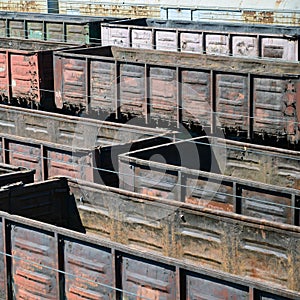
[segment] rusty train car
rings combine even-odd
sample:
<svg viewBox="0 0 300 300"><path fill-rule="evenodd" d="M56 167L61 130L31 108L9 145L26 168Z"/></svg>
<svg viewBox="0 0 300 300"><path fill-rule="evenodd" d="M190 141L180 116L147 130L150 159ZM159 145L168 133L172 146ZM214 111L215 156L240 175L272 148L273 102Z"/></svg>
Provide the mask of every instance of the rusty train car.
<svg viewBox="0 0 300 300"><path fill-rule="evenodd" d="M84 44L101 44L101 23L113 21L121 19L110 17L100 17L82 16L53 14L47 14L12 12L0 11L0 36L3 37L24 39L54 42L58 42L83 45Z"/></svg>
<svg viewBox="0 0 300 300"><path fill-rule="evenodd" d="M297 143L299 139L299 114L300 84L299 80L300 70L298 62L291 62L197 54L168 52L153 50L122 48L108 46L59 51L54 52L54 68L56 76L54 84L56 105L59 109L72 104L88 113L93 112L99 112L107 116L112 115L117 119L124 117L141 119L146 123L162 126L186 124L205 128L207 133L215 133L220 128L228 132L233 131L252 139L256 136L274 136L278 138L286 139L292 143Z"/></svg>
<svg viewBox="0 0 300 300"><path fill-rule="evenodd" d="M114 299L118 298L133 299L149 298L180 299L193 299L201 297L205 299L252 299L287 300L299 298L299 277L297 272L299 265L299 254L297 241L299 233L299 228L267 221L262 223L252 218L222 212L216 213L208 209L191 209L191 205L174 203L160 199L87 183L83 185L79 182L57 178L46 182L26 185L21 188L0 189L0 199L15 203L13 210L1 209L0 246L1 251L0 262L3 271L0 275L0 284L3 296L9 299L23 297L41 297L47 299L71 299L78 297L93 299ZM33 201L39 205L28 210Z"/></svg>
<svg viewBox="0 0 300 300"><path fill-rule="evenodd" d="M261 217L284 223L299 225L299 165L300 157L297 151L284 150L229 141L204 137L188 141L183 141L169 144L171 139L176 139L176 132L105 122L75 117L69 117L43 112L37 112L20 108L0 106L0 113L2 125L0 145L0 162L25 167L36 170L35 180L39 181L58 175L67 176L73 179L105 184L114 187L121 187L131 191L149 194L203 206L200 198L210 196L202 193L207 181L213 181L210 206L246 215L253 215L253 211L261 208ZM183 158L174 156L176 148L181 148L193 158L191 169L197 168L196 162L198 154L200 160L206 162L196 170L188 170ZM156 166L155 162L146 160L158 154L167 157L168 166ZM196 192L180 187L194 185ZM181 145L191 145L192 151L196 146L196 153L191 152L189 148ZM217 148L220 157L213 155ZM225 169L222 169L221 159L225 164ZM233 174L243 179L231 177ZM161 177L161 182L154 183ZM151 169L157 170L154 174ZM31 138L34 133L35 139Z"/></svg>
<svg viewBox="0 0 300 300"><path fill-rule="evenodd" d="M108 183L117 186L118 182L118 175L107 170L117 171L117 158L117 154L127 152L131 149L139 149L152 146L169 141L168 135L172 137L172 133L164 130L104 122L40 111L36 111L22 108L17 108L0 105L1 130L0 135L0 162L36 170L35 177L36 182L57 175L67 176L84 180ZM97 172L96 168L107 169L106 173Z"/></svg>
<svg viewBox="0 0 300 300"><path fill-rule="evenodd" d="M269 220L281 223L290 224L299 226L300 196L299 190L286 188L283 182L282 186L264 184L249 180L250 174L246 174L242 177L227 176L231 168L230 163L227 171L227 157L231 156L230 152L232 145L227 146L224 140L214 143L207 138L195 138L190 140L186 140L152 147L119 155L119 165L120 187L129 191L200 206L259 218L265 220ZM280 178L284 172L283 163L281 162L280 171L276 172L274 182ZM266 159L272 159L274 170L276 165L274 156L269 152L264 153ZM299 166L299 156L295 164ZM250 146L249 152L254 151Z"/></svg>
<svg viewBox="0 0 300 300"><path fill-rule="evenodd" d="M292 61L299 61L299 27L257 25L218 23L193 22L173 20L169 20L147 19L142 19L124 20L101 24L102 45L113 45L127 47L172 51L202 53L220 55L251 57L274 58Z"/></svg>
<svg viewBox="0 0 300 300"><path fill-rule="evenodd" d="M70 44L54 42L37 42L15 39L0 38L0 61L1 65L0 76L0 92L1 102L16 105L25 105L31 107L41 107L52 110L54 109L53 90L54 87L53 82L53 50L60 48L71 48Z"/></svg>

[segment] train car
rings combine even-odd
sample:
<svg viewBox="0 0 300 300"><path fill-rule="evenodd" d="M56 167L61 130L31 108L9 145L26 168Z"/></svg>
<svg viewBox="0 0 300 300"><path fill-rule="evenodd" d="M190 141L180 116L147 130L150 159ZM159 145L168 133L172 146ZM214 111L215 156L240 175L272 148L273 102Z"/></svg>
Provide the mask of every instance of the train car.
<svg viewBox="0 0 300 300"><path fill-rule="evenodd" d="M173 133L164 130L134 126L129 124L117 124L69 116L46 112L0 105L1 130L0 135L0 162L36 170L35 177L36 182L53 176L62 175L89 181L103 182L110 185L118 186L117 165L117 154L156 145L167 142ZM107 172L97 170L107 168Z"/></svg>
<svg viewBox="0 0 300 300"><path fill-rule="evenodd" d="M81 189L81 184L79 182L79 189L74 185L69 187L77 200L81 190L82 201L76 201L82 223L88 233L101 236L119 242L133 248L149 252L153 251L162 255L175 258L185 263L199 267L203 267L250 278L262 282L277 282L284 290L289 284L284 279L287 275L283 256L278 256L274 253L282 253L275 245L279 228L291 229L297 231L299 227L239 215L212 210L170 200L144 196L135 193L109 189L104 191L97 185L88 184ZM291 271L288 282L294 276L298 278L296 274ZM293 235L286 231L286 236L291 239ZM279 240L284 241L284 231L279 231L283 234ZM281 261L282 265L279 268L275 261ZM263 226L262 232L258 230L259 226ZM251 265L244 266L247 260ZM268 249L263 248L267 243ZM271 230L269 226L275 225ZM250 218L253 223L249 224Z"/></svg>
<svg viewBox="0 0 300 300"><path fill-rule="evenodd" d="M0 198L15 203L10 214L2 210L0 214L0 247L2 254L0 258L0 284L3 298L40 297L47 299L71 299L75 297L94 299L140 299L144 298L185 299L205 298L210 299L256 299L287 300L299 298L299 254L297 242L300 232L298 227L267 221L262 223L253 218L222 212L216 213L209 209L191 209L191 205L175 203L89 183L81 186L80 182L56 178L46 182L26 185L21 188L0 189ZM30 210L26 208L34 201L39 204Z"/></svg>
<svg viewBox="0 0 300 300"><path fill-rule="evenodd" d="M23 39L54 42L61 42L73 44L101 44L101 23L113 21L119 19L111 17L74 16L74 15L47 14L12 12L0 11L0 37L18 38Z"/></svg>
<svg viewBox="0 0 300 300"><path fill-rule="evenodd" d="M202 53L220 55L275 58L292 61L299 61L299 37L300 27L265 25L250 25L239 23L212 23L206 22L148 19L139 19L127 20L101 24L102 42L102 46L109 45L113 45L127 47L173 51Z"/></svg>
<svg viewBox="0 0 300 300"><path fill-rule="evenodd" d="M122 154L119 157L120 188L125 189L129 191L162 198L214 209L221 210L272 221L299 226L300 191L295 189L289 189L284 186L265 184L250 180L251 174L247 174L241 178L225 175L227 172L227 157L231 147L223 140L216 143L203 137L166 144ZM282 178L283 168L274 172L274 184L279 178L284 182L286 178ZM276 166L275 159L270 150L265 152L263 158L266 160L271 159ZM297 161L293 163L299 166L299 155ZM255 151L250 146L249 152ZM257 157L262 157L262 154L257 154ZM291 162L293 157L289 156ZM235 163L238 164L238 158Z"/></svg>
<svg viewBox="0 0 300 300"><path fill-rule="evenodd" d="M269 136L287 140L292 143L297 143L299 139L299 83L300 68L298 62L287 62L268 59L256 59L187 53L180 53L141 49L135 49L108 46L59 51L54 52L54 69L56 75L54 85L56 107L61 108L72 105L88 113L93 111L100 112L106 116L113 115L117 120L123 117L143 119L147 123L153 123L159 126L167 126L172 123L178 126L182 123L188 126L195 125L213 134L220 128L226 132L232 131L251 139L257 136Z"/></svg>
<svg viewBox="0 0 300 300"><path fill-rule="evenodd" d="M42 107L50 110L54 110L53 79L53 50L72 47L72 44L60 43L56 42L30 41L15 39L0 38L0 61L1 65L0 76L0 94L1 102L11 104L38 108Z"/></svg>
<svg viewBox="0 0 300 300"><path fill-rule="evenodd" d="M133 163L135 159L139 159L143 162L148 161L150 166L152 162L157 162L168 165L180 167L184 166L189 169L196 169L226 176L230 176L246 180L259 182L274 185L285 188L290 188L300 190L300 173L299 169L300 161L300 155L299 151L290 150L242 142L221 138L203 136L191 139L176 139L175 137L176 142L151 148L122 154L118 159L124 159L125 163ZM140 170L132 170L128 175L138 171ZM182 197L178 193L177 197ZM148 168L149 173L152 169ZM130 188L134 188L134 184Z"/></svg>

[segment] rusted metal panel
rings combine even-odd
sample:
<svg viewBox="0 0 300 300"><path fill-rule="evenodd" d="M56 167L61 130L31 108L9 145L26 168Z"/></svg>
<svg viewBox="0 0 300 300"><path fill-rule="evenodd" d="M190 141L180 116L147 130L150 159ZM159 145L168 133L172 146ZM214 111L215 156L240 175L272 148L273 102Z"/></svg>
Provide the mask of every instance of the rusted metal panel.
<svg viewBox="0 0 300 300"><path fill-rule="evenodd" d="M176 298L176 280L175 271L174 267L160 264L156 264L156 263L152 261L142 260L138 258L122 256L122 287L126 292L123 294L123 297L131 297L126 295L127 292L134 294L137 299L147 298L152 299L167 299L171 300Z"/></svg>
<svg viewBox="0 0 300 300"><path fill-rule="evenodd" d="M283 193L275 192L266 192L265 190L257 188L255 190L250 188L245 189L241 188L241 210L242 214L249 216L256 217L263 219L271 220L277 222L291 224L293 223L293 209L291 201L291 195L287 195Z"/></svg>
<svg viewBox="0 0 300 300"><path fill-rule="evenodd" d="M29 55L24 56L24 54L19 55L17 54L11 54L9 58L10 64L11 76L10 80L12 92L12 98L19 98L23 99L28 97L29 100L40 104L40 100L39 93L40 87L39 72L38 59L37 55Z"/></svg>
<svg viewBox="0 0 300 300"><path fill-rule="evenodd" d="M43 180L42 169L42 155L41 151L40 146L33 143L20 142L12 140L13 141L9 141L8 147L9 155L9 163L16 166L20 166L24 167L28 169L36 169L35 177L35 181Z"/></svg>
<svg viewBox="0 0 300 300"><path fill-rule="evenodd" d="M283 132L285 128L284 107L284 103L282 99L286 94L287 87L288 81L286 80L267 78L255 78L253 90L254 90L254 132L267 132L265 133L274 132Z"/></svg>
<svg viewBox="0 0 300 300"><path fill-rule="evenodd" d="M110 28L109 31L109 33L107 33L111 39L113 44L117 46L129 47L130 45L129 35L129 31L125 29L120 28L114 29L115 28Z"/></svg>
<svg viewBox="0 0 300 300"><path fill-rule="evenodd" d="M108 287L113 283L113 273L112 262L113 258L110 249L106 249L95 245L86 244L79 240L80 241L65 238L64 243L64 269L66 273L65 278L65 294L67 299L72 299L85 298L97 300L100 299L113 299L114 289Z"/></svg>
<svg viewBox="0 0 300 300"><path fill-rule="evenodd" d="M294 26L298 26L299 22L299 8L298 4L284 1L274 1L267 1L263 8L259 2L239 1L234 1L229 4L227 3L222 3L214 1L203 3L199 7L199 3L193 2L180 3L180 9L175 5L171 5L165 1L160 3L161 11L161 18L184 20L196 20L210 22L222 22L233 23L238 22L244 24L266 24Z"/></svg>
<svg viewBox="0 0 300 300"><path fill-rule="evenodd" d="M93 174L92 155L90 150L82 151L75 149L65 149L49 148L46 150L48 177L58 176L57 175L75 178L85 180L92 182L93 180Z"/></svg>
<svg viewBox="0 0 300 300"><path fill-rule="evenodd" d="M290 254L289 245L291 237L289 234L273 232L274 233L268 233L268 237L265 236L266 232L263 230L265 229L251 228L247 225L242 227L238 235L238 244L236 254L236 268L246 276L254 277L260 280L268 281L271 279L274 283L283 284L288 282L288 270L291 266L290 263ZM268 243L266 243L266 239L268 239Z"/></svg>
<svg viewBox="0 0 300 300"><path fill-rule="evenodd" d="M203 20L207 22L224 22L233 23L237 22L245 24L280 24L294 26L298 26L299 22L299 8L298 3L272 0L265 3L263 8L260 2L238 1L226 2L214 1L204 2L200 4L196 1L189 1L173 2L172 4L168 1L150 1L146 3L139 1L126 2L116 1L113 3L98 3L92 2L87 4L78 2L70 2L62 0L52 2L42 1L29 1L25 3L19 0L13 0L8 3L4 2L0 7L2 10L15 11L38 12L42 13L49 12L58 12L62 14L75 14L95 16L96 15L126 17L132 18L141 17L146 17L183 20Z"/></svg>
<svg viewBox="0 0 300 300"><path fill-rule="evenodd" d="M0 35L2 36L6 36L6 21L4 20L0 20Z"/></svg>
<svg viewBox="0 0 300 300"><path fill-rule="evenodd" d="M189 214L184 216L190 221L186 224L182 221L174 233L177 241L177 249L179 256L183 258L184 260L192 262L198 265L203 265L210 268L221 269L226 269L226 261L227 263L226 251L224 248L225 239L224 238L224 224L220 221L213 219L203 217L203 222L199 223L197 222L197 218L189 218Z"/></svg>
<svg viewBox="0 0 300 300"><path fill-rule="evenodd" d="M235 300L244 299L249 299L249 292L248 287L221 280L217 280L214 278L207 276L199 276L195 274L191 273L186 275L187 295L187 300L196 299L212 299L216 300L231 299Z"/></svg>
<svg viewBox="0 0 300 300"><path fill-rule="evenodd" d="M51 23L46 22L45 27L46 25L45 33L46 31L47 40L52 41L57 41L62 42L65 40L63 24Z"/></svg>
<svg viewBox="0 0 300 300"><path fill-rule="evenodd" d="M210 75L208 72L204 72L191 70L182 70L181 74L182 96L182 121L188 123L192 121L199 124L204 126L208 126L211 124L210 113L212 107L212 103L210 102L211 96L211 86Z"/></svg>
<svg viewBox="0 0 300 300"><path fill-rule="evenodd" d="M121 64L120 67L120 108L122 112L131 114L132 115L145 116L147 109L145 101L145 93L146 95L145 86L145 73L144 66L137 65L133 65Z"/></svg>
<svg viewBox="0 0 300 300"><path fill-rule="evenodd" d="M87 75L86 65L84 59L76 59L76 62L73 58L64 60L62 65L61 74L64 90L63 92L57 91L55 92L61 94L63 103L72 103L72 105L80 107L78 106L82 105L83 107L87 107L88 103L85 102L86 98L87 90L86 81L85 79ZM81 100L84 99L84 101Z"/></svg>
<svg viewBox="0 0 300 300"><path fill-rule="evenodd" d="M128 119L128 113L143 118L145 123L151 121L157 126L167 127L171 125L180 126L180 122L205 125L210 122L212 134L219 128L231 130L232 134L237 134L241 131L251 139L263 134L293 143L297 142L299 135L295 103L297 99L297 89L300 72L298 64L278 61L237 58L231 58L220 55L206 55L186 53L169 53L161 51L111 47L89 48L55 52L55 60L68 60L71 56L74 67L85 59L90 72L86 85L90 91L90 95L81 95L81 99L73 101L73 105L77 102L85 103L87 98L91 99L90 110L98 112L100 118L107 118L110 114L119 119ZM124 95L124 86L123 81L130 80L121 78L126 69L139 70L137 76L139 80L131 80L126 87L126 95ZM127 102L123 110L122 98L134 94L134 99L142 97L140 90L145 90L144 107L140 101L138 105ZM69 88L61 84L62 88L55 91L57 104L61 102L61 95L69 92ZM66 105L72 105L71 98Z"/></svg>
<svg viewBox="0 0 300 300"><path fill-rule="evenodd" d="M19 298L34 298L41 297L44 299L58 299L59 296L57 284L58 282L57 278L58 274L55 270L57 266L57 255L55 238L52 233L45 232L36 230L36 229L17 224L12 226L11 231L11 252L14 257L12 260L12 281L14 293L14 297Z"/></svg>
<svg viewBox="0 0 300 300"><path fill-rule="evenodd" d="M199 176L199 178L188 176L185 181L186 189L186 193L184 201L187 203L224 211L235 212L236 208L235 207L234 198L233 183L231 182L222 181L221 179L217 180L211 180L208 184L208 178Z"/></svg>
<svg viewBox="0 0 300 300"><path fill-rule="evenodd" d="M9 86L8 67L8 60L7 62L8 56L7 58L6 52L2 51L0 53L0 62L1 66L0 71L0 88L1 96L2 100L6 100L5 99L9 94Z"/></svg>
<svg viewBox="0 0 300 300"><path fill-rule="evenodd" d="M87 26L77 25L71 24L67 24L66 27L66 40L67 42L78 43L82 44L87 43L87 45L90 41L89 42L89 38L86 37L89 36L89 32ZM96 40L95 40L94 42L100 42Z"/></svg>
<svg viewBox="0 0 300 300"><path fill-rule="evenodd" d="M84 194L81 195L82 199L81 203L77 203L78 210L80 215L81 222L87 233L100 236L129 245L140 250L145 249L149 249L161 254L166 253L168 247L169 233L168 223L164 220L167 216L167 210L162 206L160 210L152 209L147 209L150 207L144 207L137 203L128 201L124 197L124 202L120 203L117 200L110 192L103 192L101 197L94 193L93 189L84 189ZM119 214L119 205L122 205L122 221L118 219L118 216L114 216L115 213ZM121 231L115 227L122 228Z"/></svg>
<svg viewBox="0 0 300 300"><path fill-rule="evenodd" d="M101 51L97 46L95 49L99 49L98 55L103 57L103 53L107 53L109 48L112 52L111 56L120 61L147 63L149 64L160 65L163 60L165 66L177 66L180 61L180 67L184 68L213 69L216 71L221 71L228 72L229 67L232 71L234 67L234 73L239 73L243 74L248 73L259 75L274 76L281 76L284 74L289 74L289 76L298 75L299 73L299 64L295 62L290 62L279 60L263 60L251 58L246 59L241 57L231 57L220 55L206 55L191 53L180 53L161 51L156 51L143 49L136 49L117 47L112 46L110 47L103 47ZM84 55L93 54L92 50L81 49L75 52Z"/></svg>
<svg viewBox="0 0 300 300"><path fill-rule="evenodd" d="M217 74L216 77L216 114L217 122L219 122L222 127L224 126L247 131L248 129L248 117L250 113L247 105L249 101L248 96L247 76L243 76L226 74Z"/></svg>
<svg viewBox="0 0 300 300"><path fill-rule="evenodd" d="M77 203L78 212L83 226L87 233L96 234L102 237L110 239L115 241L115 237L118 233L113 231L114 222L111 216L113 209L112 203L107 201L107 197L103 194L103 198L96 198L92 191L86 190L84 195L81 195L82 203ZM86 200L90 201L93 203L97 203L97 207L89 206L88 204L84 204Z"/></svg>
<svg viewBox="0 0 300 300"><path fill-rule="evenodd" d="M271 184L284 187L290 187L299 189L299 174L298 170L299 166L299 152L286 150L277 148L259 146L259 145L237 142L228 140L216 139L216 148L226 149L226 164L225 175L228 175Z"/></svg>
<svg viewBox="0 0 300 300"><path fill-rule="evenodd" d="M259 297L259 299L266 300L288 300L288 298L281 296L280 296L270 293L260 291L256 291L255 294L256 297Z"/></svg>
<svg viewBox="0 0 300 300"><path fill-rule="evenodd" d="M255 57L259 57L258 45L258 41L257 37L253 36L252 36L233 35L232 38L232 54L235 56Z"/></svg>
<svg viewBox="0 0 300 300"><path fill-rule="evenodd" d="M88 84L91 90L90 105L91 109L97 111L101 110L107 113L111 113L115 112L116 108L115 104L116 92L116 72L114 62L110 61L98 61L96 60L91 62L91 70Z"/></svg>
<svg viewBox="0 0 300 300"><path fill-rule="evenodd" d="M99 15L101 16L134 18L138 16L143 17L149 17L160 18L160 9L159 5L148 5L148 3L125 3L121 2L109 3L101 3L93 2L88 5L84 3L76 2L69 2L61 0L59 2L59 12L65 14L77 14L95 16Z"/></svg>
<svg viewBox="0 0 300 300"><path fill-rule="evenodd" d="M27 138L23 138L16 136L10 136L9 139L4 137L5 145L4 151L8 153L7 157L5 162L14 165L36 170L35 177L35 181L39 181L50 177L59 175L64 176L69 176L75 178L91 181L93 181L93 149L88 149L80 148L74 145L70 147Z"/></svg>
<svg viewBox="0 0 300 300"><path fill-rule="evenodd" d="M145 166L138 166L134 173L134 177L135 181L133 186L129 189L135 192L153 196L161 197L167 199L174 199L180 201L180 194L176 188L178 180L177 174L174 172L170 172L166 171L162 176L161 170L153 168L149 169ZM130 180L129 175L126 179L125 183ZM127 183L127 189L129 186Z"/></svg>
<svg viewBox="0 0 300 300"><path fill-rule="evenodd" d="M175 69L159 67L150 67L149 75L150 79L150 99L151 103L150 110L150 114L152 119L161 119L162 115L165 120L175 121L177 117L177 112L176 85L176 71Z"/></svg>

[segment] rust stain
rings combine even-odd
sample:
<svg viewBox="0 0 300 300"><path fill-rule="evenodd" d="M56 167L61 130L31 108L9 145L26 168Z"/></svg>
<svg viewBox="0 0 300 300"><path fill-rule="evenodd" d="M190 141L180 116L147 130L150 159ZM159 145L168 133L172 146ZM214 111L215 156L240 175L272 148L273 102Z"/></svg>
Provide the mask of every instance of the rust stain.
<svg viewBox="0 0 300 300"><path fill-rule="evenodd" d="M253 11L243 11L242 18L243 18L245 22L253 23L266 24L273 24L274 22L274 12L268 11L261 12Z"/></svg>
<svg viewBox="0 0 300 300"><path fill-rule="evenodd" d="M158 290L153 290L153 289L141 286L139 286L138 289L137 294L137 298L135 299L140 300L144 299L159 300L160 298L160 294Z"/></svg>
<svg viewBox="0 0 300 300"><path fill-rule="evenodd" d="M233 212L234 209L232 204L227 203L223 203L211 200L198 199L193 197L187 197L185 202L188 203L205 207L212 209L220 210L229 212Z"/></svg>

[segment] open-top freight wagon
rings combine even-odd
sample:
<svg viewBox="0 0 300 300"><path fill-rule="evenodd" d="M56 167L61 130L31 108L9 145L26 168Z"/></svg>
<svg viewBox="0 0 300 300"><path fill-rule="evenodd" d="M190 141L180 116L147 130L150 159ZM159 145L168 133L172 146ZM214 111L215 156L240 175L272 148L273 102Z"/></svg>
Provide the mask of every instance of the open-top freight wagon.
<svg viewBox="0 0 300 300"><path fill-rule="evenodd" d="M0 198L14 206L1 206L0 219L0 266L1 270L0 279L1 296L10 299L17 298L70 299L78 298L97 299L201 299L219 300L240 299L256 300L260 299L277 300L299 299L299 238L300 232L298 227L222 212L217 213L209 209L195 208L190 205L151 197L89 183L81 183L61 178L16 188L0 189Z"/></svg>
<svg viewBox="0 0 300 300"><path fill-rule="evenodd" d="M299 225L300 199L300 191L286 187L290 184L294 184L293 187L299 188L297 174L290 173L285 163L289 159L290 169L300 167L300 157L297 152L291 153L266 147L265 153L257 147L240 143L227 145L224 139L201 137L156 146L119 155L119 167L120 187L129 191L162 198L166 200L178 201L182 203L189 203L197 206L210 208L258 218L288 224ZM240 177L228 176L235 172L239 173ZM267 181L272 184L264 184L258 181ZM259 172L260 176L255 177Z"/></svg>
<svg viewBox="0 0 300 300"><path fill-rule="evenodd" d="M220 55L251 57L274 58L292 61L299 61L299 40L300 27L279 26L258 24L254 25L234 23L195 22L189 21L169 20L147 19L142 19L124 20L101 24L102 46L109 45L113 45L126 47L163 50L172 51L202 53Z"/></svg>
<svg viewBox="0 0 300 300"><path fill-rule="evenodd" d="M112 46L75 49L54 52L54 71L56 75L54 85L56 107L61 108L71 106L88 113L96 112L105 117L112 115L115 119L134 118L140 119L147 123L163 126L174 124L178 127L182 123L190 127L194 126L204 128L207 133L214 133L221 127L226 133L233 132L253 140L256 136L271 136L297 143L299 139L300 97L300 66L298 62L287 62L269 59L255 59L198 54L169 52L154 50L123 48Z"/></svg>
<svg viewBox="0 0 300 300"><path fill-rule="evenodd" d="M117 18L109 17L78 16L72 15L50 14L27 13L0 11L0 37L16 38L32 40L36 40L54 42L61 42L73 44L101 44L101 22L108 22L118 20Z"/></svg>
<svg viewBox="0 0 300 300"><path fill-rule="evenodd" d="M63 115L8 106L0 105L1 130L0 135L0 162L36 170L35 177L36 181L44 180L52 176L61 175L84 180L108 183L118 187L118 163L117 154L152 146L169 141L168 136L173 134L164 130L134 126L129 124L119 124ZM101 172L104 168L108 172Z"/></svg>
<svg viewBox="0 0 300 300"><path fill-rule="evenodd" d="M120 187L133 191L199 205L205 202L202 198L212 195L210 206L215 208L238 212L247 215L253 215L253 211L260 209L260 216L288 224L299 224L299 178L300 152L254 145L226 140L205 137L168 144L172 140L176 139L175 133L162 130L93 120L19 108L8 107L1 105L0 114L2 124L0 138L0 162L3 162L36 170L35 177L36 182L59 174L73 179L105 184L109 186ZM155 165L155 155L164 157L168 165ZM206 181L213 181L211 188L215 190L205 193ZM186 188L188 182L193 184L197 191L191 191ZM191 164L187 165L183 158L191 159ZM197 172L197 160L203 162ZM202 176L203 180L195 180Z"/></svg>
<svg viewBox="0 0 300 300"><path fill-rule="evenodd" d="M53 49L70 48L71 44L55 42L31 41L15 39L0 38L0 62L1 66L0 73L0 98L2 103L7 103L17 105L32 107L41 107L52 110L54 109L53 80Z"/></svg>

